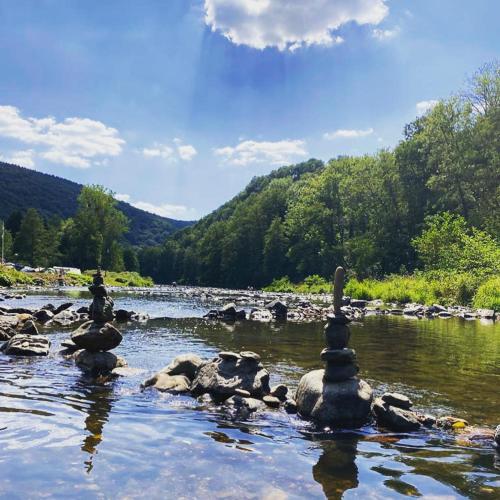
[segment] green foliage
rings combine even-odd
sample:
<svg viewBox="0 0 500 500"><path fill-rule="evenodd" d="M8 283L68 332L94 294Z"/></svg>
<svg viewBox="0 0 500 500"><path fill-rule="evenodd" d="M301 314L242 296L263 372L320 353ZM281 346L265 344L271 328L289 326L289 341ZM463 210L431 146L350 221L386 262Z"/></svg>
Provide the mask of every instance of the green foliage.
<svg viewBox="0 0 500 500"><path fill-rule="evenodd" d="M500 246L489 234L475 228L469 228L465 219L461 216L447 212L427 217L423 233L412 241L419 258L426 270L439 270L452 272L473 273L483 276L500 273Z"/></svg>
<svg viewBox="0 0 500 500"><path fill-rule="evenodd" d="M492 309L496 311L500 311L500 277L493 277L482 284L478 289L474 297L473 304L475 308L481 308Z"/></svg>
<svg viewBox="0 0 500 500"><path fill-rule="evenodd" d="M265 291L282 293L289 292L305 294L310 294L331 293L332 289L332 284L319 275L312 275L305 278L302 283L295 284L291 282L288 276L277 279L274 280L271 284L264 288Z"/></svg>
<svg viewBox="0 0 500 500"><path fill-rule="evenodd" d="M155 285L152 279L148 277L144 277L135 272L118 272L106 271L104 277L105 284L108 286L141 287L149 287ZM95 270L86 270L83 274L90 277L97 271Z"/></svg>
<svg viewBox="0 0 500 500"><path fill-rule="evenodd" d="M4 286L6 287L13 286L17 284L33 284L33 280L31 276L25 273L8 268L4 266L0 265L0 286Z"/></svg>

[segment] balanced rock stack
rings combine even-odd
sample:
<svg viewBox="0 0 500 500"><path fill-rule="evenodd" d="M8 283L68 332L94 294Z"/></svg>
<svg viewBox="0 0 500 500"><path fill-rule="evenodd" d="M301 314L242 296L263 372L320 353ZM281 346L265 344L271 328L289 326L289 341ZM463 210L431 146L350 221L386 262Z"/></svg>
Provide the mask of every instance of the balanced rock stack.
<svg viewBox="0 0 500 500"><path fill-rule="evenodd" d="M299 384L296 395L296 401L299 413L302 417L313 420L320 425L342 427L356 427L364 424L369 418L373 392L368 383L355 377L359 370L356 359L356 354L354 350L347 347L350 338L349 319L341 310L345 272L342 267L338 267L335 274L334 287L334 314L328 316L328 322L325 328L325 334L328 347L321 352L321 358L326 364L325 369L315 370L303 376Z"/></svg>
<svg viewBox="0 0 500 500"><path fill-rule="evenodd" d="M125 360L107 351L117 347L122 342L122 334L108 322L113 320L113 300L108 296L100 268L93 277L93 284L88 288L93 296L93 301L89 309L89 316L91 320L81 325L71 336L73 342L79 350L74 353L75 362L82 370L94 376L109 374L114 368L126 366Z"/></svg>

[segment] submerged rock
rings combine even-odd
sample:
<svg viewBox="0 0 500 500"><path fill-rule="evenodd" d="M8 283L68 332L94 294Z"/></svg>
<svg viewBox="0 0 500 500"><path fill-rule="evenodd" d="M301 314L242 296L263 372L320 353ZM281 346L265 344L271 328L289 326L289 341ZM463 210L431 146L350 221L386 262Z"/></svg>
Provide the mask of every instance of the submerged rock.
<svg viewBox="0 0 500 500"><path fill-rule="evenodd" d="M421 426L418 417L414 412L393 406L390 405L381 398L377 398L374 403L372 409L378 424L390 430L397 431L404 431L402 432L418 430Z"/></svg>
<svg viewBox="0 0 500 500"><path fill-rule="evenodd" d="M69 326L79 321L81 316L75 311L66 309L56 314L52 319L52 321L62 326Z"/></svg>
<svg viewBox="0 0 500 500"><path fill-rule="evenodd" d="M93 352L104 351L108 351L118 346L122 340L122 335L115 327L108 323L103 324L99 324L92 321L88 321L80 326L71 336L72 341L80 348Z"/></svg>
<svg viewBox="0 0 500 500"><path fill-rule="evenodd" d="M40 309L42 310L37 311L33 314L34 318L40 323L44 324L52 320L55 314L51 311L46 309Z"/></svg>
<svg viewBox="0 0 500 500"><path fill-rule="evenodd" d="M7 355L26 356L46 356L49 354L50 342L48 338L43 336L35 336L19 334L16 334L7 341L0 349Z"/></svg>
<svg viewBox="0 0 500 500"><path fill-rule="evenodd" d="M143 387L148 387L152 386L161 391L175 393L180 393L189 392L191 383L188 377L184 375L170 375L167 373L159 372L152 377L144 382Z"/></svg>
<svg viewBox="0 0 500 500"><path fill-rule="evenodd" d="M365 424L370 411L373 394L371 387L364 381L356 378L352 378L339 382L329 383L324 381L324 369L312 371L303 376L299 383L295 399L302 417L313 420L320 425L354 427Z"/></svg>

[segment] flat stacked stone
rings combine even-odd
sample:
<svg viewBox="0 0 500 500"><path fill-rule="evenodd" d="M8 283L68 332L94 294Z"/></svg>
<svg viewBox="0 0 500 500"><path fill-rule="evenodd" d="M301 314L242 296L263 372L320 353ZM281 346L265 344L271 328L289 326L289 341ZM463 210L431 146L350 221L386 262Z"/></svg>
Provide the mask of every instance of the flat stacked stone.
<svg viewBox="0 0 500 500"><path fill-rule="evenodd" d="M91 320L81 325L71 336L72 341L78 349L73 355L76 363L83 371L94 376L109 374L114 368L126 365L124 360L108 352L118 346L122 340L122 335L115 327L108 322L113 320L113 300L108 296L100 269L93 275L93 284L88 288L94 297L89 310L89 316Z"/></svg>
<svg viewBox="0 0 500 500"><path fill-rule="evenodd" d="M355 350L348 348L350 333L348 325L350 320L341 310L343 293L344 269L340 267L336 269L334 285L334 313L328 316L328 322L325 328L325 336L328 347L321 352L321 360L325 362L325 369L312 371L302 377L298 387L295 400L300 415L323 425L333 426L354 427L364 424L368 420L373 394L371 387L364 381L356 377L359 371Z"/></svg>

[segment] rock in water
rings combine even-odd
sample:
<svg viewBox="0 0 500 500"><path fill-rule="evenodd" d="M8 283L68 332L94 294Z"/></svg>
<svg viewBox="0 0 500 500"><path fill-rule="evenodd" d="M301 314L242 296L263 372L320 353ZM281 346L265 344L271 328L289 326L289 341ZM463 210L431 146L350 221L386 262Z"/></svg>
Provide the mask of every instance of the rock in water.
<svg viewBox="0 0 500 500"><path fill-rule="evenodd" d="M195 378L191 387L191 391L194 396L198 396L207 392L217 399L224 400L236 394L236 389L242 389L249 392L252 397L257 398L261 398L270 393L269 380L269 373L264 369L262 364L253 358L237 356L238 357L226 357L223 359L220 357L214 361L204 364L199 370ZM248 352L243 354L247 356Z"/></svg>
<svg viewBox="0 0 500 500"><path fill-rule="evenodd" d="M370 411L373 395L371 387L364 381L356 378L352 378L339 382L324 382L324 369L312 371L303 376L299 383L295 398L300 414L303 418L311 419L321 425L329 426L358 427L366 423Z"/></svg>
<svg viewBox="0 0 500 500"><path fill-rule="evenodd" d="M373 412L376 417L378 423L382 426L394 431L414 431L419 429L421 425L415 413L411 411L392 406L387 403L381 398L377 398L373 406Z"/></svg>
<svg viewBox="0 0 500 500"><path fill-rule="evenodd" d="M26 335L38 335L39 333L37 328L33 320L27 320L23 325L20 331L21 334Z"/></svg>
<svg viewBox="0 0 500 500"><path fill-rule="evenodd" d="M144 382L143 387L147 387L152 386L161 391L174 393L183 393L189 391L191 382L185 375L170 375L166 373L159 372L151 378Z"/></svg>
<svg viewBox="0 0 500 500"><path fill-rule="evenodd" d="M17 334L12 337L2 346L1 350L7 355L28 356L47 356L49 352L50 342L48 338L43 336L36 336Z"/></svg>
<svg viewBox="0 0 500 500"><path fill-rule="evenodd" d="M205 363L202 358L201 358L195 354L187 353L178 356L166 367L159 372L162 373L166 373L170 375L185 375L190 381L194 379L200 367Z"/></svg>
<svg viewBox="0 0 500 500"><path fill-rule="evenodd" d="M54 313L49 310L45 309L41 309L33 314L34 318L40 323L44 324L51 320L54 316Z"/></svg>
<svg viewBox="0 0 500 500"><path fill-rule="evenodd" d="M113 369L127 366L126 360L109 352L91 352L87 350L79 350L73 354L76 365L86 373L94 377L102 375L109 375Z"/></svg>
<svg viewBox="0 0 500 500"><path fill-rule="evenodd" d="M397 393L384 393L381 399L389 405L399 408L403 409L408 410L412 407L412 402L407 396Z"/></svg>
<svg viewBox="0 0 500 500"><path fill-rule="evenodd" d="M108 351L118 346L122 340L122 335L118 330L109 323L99 324L92 321L88 321L80 326L76 331L72 333L71 338L76 345L80 348L91 352Z"/></svg>

